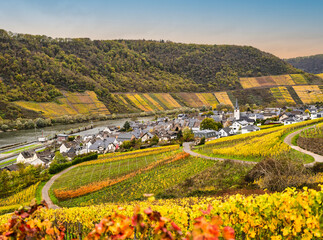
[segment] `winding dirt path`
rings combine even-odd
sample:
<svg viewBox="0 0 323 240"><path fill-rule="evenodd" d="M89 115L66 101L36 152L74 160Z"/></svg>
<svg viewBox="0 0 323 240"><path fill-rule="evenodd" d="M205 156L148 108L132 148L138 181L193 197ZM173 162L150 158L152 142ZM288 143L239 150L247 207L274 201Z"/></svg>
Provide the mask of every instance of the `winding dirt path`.
<svg viewBox="0 0 323 240"><path fill-rule="evenodd" d="M312 126L311 126L304 128L300 129L286 136L284 140L284 143L288 144L290 147L298 151L309 155L313 157L314 158L314 162L312 163L305 164L305 166L311 166L315 164L315 162L323 162L323 156L316 154L312 152L311 152L299 147L300 146L294 146L292 143L292 138L301 132L305 130L310 128L314 128L316 125Z"/></svg>
<svg viewBox="0 0 323 240"><path fill-rule="evenodd" d="M48 205L49 208L56 209L60 208L60 207L54 204L50 198L49 193L49 191L51 187L55 180L59 178L60 176L69 171L77 166L78 165L74 165L53 176L44 186L42 190L42 199L45 200Z"/></svg>
<svg viewBox="0 0 323 240"><path fill-rule="evenodd" d="M237 160L231 159L217 158L204 155L202 155L198 153L192 151L190 147L190 144L191 146L192 142L184 142L183 145L183 149L185 152L190 154L190 155L206 159L218 161L222 161L229 160L233 162L244 164L254 164L252 165L259 163L257 162L249 161Z"/></svg>

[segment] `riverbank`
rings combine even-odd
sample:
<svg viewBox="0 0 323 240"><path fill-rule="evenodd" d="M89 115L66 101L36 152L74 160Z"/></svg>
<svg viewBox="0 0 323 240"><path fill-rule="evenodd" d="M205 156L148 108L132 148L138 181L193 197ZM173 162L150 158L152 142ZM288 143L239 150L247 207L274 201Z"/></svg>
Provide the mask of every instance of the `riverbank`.
<svg viewBox="0 0 323 240"><path fill-rule="evenodd" d="M183 108L179 108L170 110L162 111L157 111L134 113L121 114L99 115L66 115L56 118L46 118L24 119L19 118L15 120L0 119L0 133L5 132L12 132L37 128L42 128L55 125L69 124L80 123L86 123L100 121L114 120L128 118L148 117L153 116L172 115L180 113L185 113L194 112L199 109L193 108L189 108L185 107Z"/></svg>

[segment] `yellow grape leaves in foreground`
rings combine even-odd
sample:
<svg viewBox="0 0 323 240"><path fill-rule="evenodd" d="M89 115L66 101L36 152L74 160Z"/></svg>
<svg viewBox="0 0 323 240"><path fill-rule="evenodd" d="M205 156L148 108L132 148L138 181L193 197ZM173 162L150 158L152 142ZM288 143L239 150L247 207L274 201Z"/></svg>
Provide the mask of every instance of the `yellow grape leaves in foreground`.
<svg viewBox="0 0 323 240"><path fill-rule="evenodd" d="M215 198L211 197L205 198L189 198L166 200L136 202L132 202L125 204L104 204L102 205L52 210L54 209L45 210L40 212L38 217L41 219L46 218L52 221L56 218L60 221L77 222L81 222L86 229L93 229L93 223L97 223L105 216L111 215L115 209L122 209L120 213L129 216L133 215L134 207L138 205L142 208L146 208L150 207L154 210L158 211L164 216L173 220L183 230L192 230L193 219L201 215L201 210L205 210L212 205L211 216L219 215L223 221L223 225L232 227L235 231L237 239L318 239L322 238L322 229L321 229L323 222L323 185L320 191L304 188L301 192L294 189L286 189L285 192L245 197L239 194L231 196L227 198ZM0 224L6 221L11 216L5 215L0 218Z"/></svg>

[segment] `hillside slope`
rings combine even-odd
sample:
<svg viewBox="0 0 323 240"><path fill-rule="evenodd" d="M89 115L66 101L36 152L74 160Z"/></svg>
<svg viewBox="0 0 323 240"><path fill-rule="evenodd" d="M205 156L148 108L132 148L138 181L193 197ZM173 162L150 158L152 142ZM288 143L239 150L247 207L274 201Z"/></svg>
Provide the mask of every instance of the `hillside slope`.
<svg viewBox="0 0 323 240"><path fill-rule="evenodd" d="M53 39L49 37L18 34L13 34L0 30L0 76L3 80L3 91L9 100L23 100L48 101L61 94L58 89L73 91L95 90L101 98L109 92L184 92L190 91L194 92L215 91L241 88L238 77L253 76L274 75L300 72L298 70L273 55L261 51L252 47L221 45L204 45L149 41L142 40L138 41L92 41L88 39Z"/></svg>
<svg viewBox="0 0 323 240"><path fill-rule="evenodd" d="M226 91L240 91L247 88L262 87L287 86L301 84L315 84L322 85L322 79L313 75L307 74L276 57L252 47L244 46L184 44L171 42L136 40L115 40L99 41L87 39L55 39L45 36L36 36L24 34L14 34L0 29L0 117L13 119L19 117L33 117L41 113L46 116L53 116L58 114L48 113L54 105L61 109L60 113L102 113L94 109L89 111L75 110L72 105L69 110L59 102L65 99L64 93L68 92L72 93L90 91L94 91L97 98L106 106L105 113L116 113L166 110L185 106L197 107L203 105L214 105L218 102L230 103L227 99L222 99ZM187 94L188 92L195 93L204 92L208 93L217 92L218 101L209 93L204 99L202 95ZM42 110L45 106L50 106L47 112ZM259 96L256 103L263 102ZM134 93L147 93L139 96ZM280 77L276 75L286 75ZM33 112L28 110L38 110Z"/></svg>
<svg viewBox="0 0 323 240"><path fill-rule="evenodd" d="M323 54L319 54L317 55L302 57L300 57L288 59L285 61L291 64L295 67L303 70L310 73L316 74L323 73Z"/></svg>

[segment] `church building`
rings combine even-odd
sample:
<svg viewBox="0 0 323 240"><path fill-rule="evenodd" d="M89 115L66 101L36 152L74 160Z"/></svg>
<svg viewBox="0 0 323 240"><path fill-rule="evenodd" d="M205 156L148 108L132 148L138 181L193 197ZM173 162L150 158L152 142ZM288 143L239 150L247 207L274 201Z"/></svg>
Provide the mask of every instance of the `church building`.
<svg viewBox="0 0 323 240"><path fill-rule="evenodd" d="M234 119L236 120L240 120L240 112L237 99L236 98L236 103L234 109Z"/></svg>

